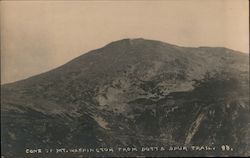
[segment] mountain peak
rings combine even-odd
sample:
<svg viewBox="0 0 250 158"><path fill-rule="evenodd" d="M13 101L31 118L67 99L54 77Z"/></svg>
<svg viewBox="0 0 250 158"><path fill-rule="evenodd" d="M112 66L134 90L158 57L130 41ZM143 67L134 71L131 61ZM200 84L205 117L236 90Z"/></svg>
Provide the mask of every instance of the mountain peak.
<svg viewBox="0 0 250 158"><path fill-rule="evenodd" d="M152 48L156 46L163 46L170 47L174 47L176 48L180 46L175 45L160 41L156 40L147 39L143 38L125 38L120 40L114 41L106 45L107 46L122 46L120 45L127 46L139 46L137 45L150 47Z"/></svg>
<svg viewBox="0 0 250 158"><path fill-rule="evenodd" d="M247 63L248 61L245 54L241 53L236 53L232 50L226 50L221 48L207 47L200 47L196 48L188 47L183 47L167 43L160 41L142 38L126 38L112 42L101 48L87 52L59 67L47 72L13 83L16 85L23 85L33 83L37 83L44 79L49 80L60 80L66 76L72 77L72 73L79 73L78 77L82 77L87 80L96 75L106 73L107 76L118 71L125 71L131 64L131 70L126 70L127 71L132 71L147 73L159 71L159 72L163 72L163 70L170 71L171 68L176 71L182 69L186 71L190 68L191 76L195 77L203 75L199 72L209 71L215 67L219 67L221 65L227 65L228 69L247 69ZM232 63L233 62L239 65L235 67ZM228 59L224 59L226 54ZM228 51L231 55L228 56ZM221 63L216 61L221 60ZM208 65L206 66L199 66L201 65Z"/></svg>
<svg viewBox="0 0 250 158"><path fill-rule="evenodd" d="M126 38L118 40L117 40L110 43L108 45L123 43L128 43L133 44L135 42L142 42L149 41L149 40L142 38Z"/></svg>
<svg viewBox="0 0 250 158"><path fill-rule="evenodd" d="M241 146L246 148L233 149L238 153L248 152L250 144L243 136L250 138L248 125L250 120L249 113L249 74L249 61L245 55L231 51L229 55L224 49L204 48L192 48L180 47L158 41L139 38L133 39L124 39L110 43L102 48L88 52L53 70L24 80L1 87L1 109L3 129L2 133L4 155L19 157L27 147L34 149L38 146L52 148L64 144L64 148L81 147L98 147L103 146L116 147L128 144L140 147L146 144L160 144L166 146L184 143L188 146L205 142L209 146L224 144L229 144L233 147ZM104 155L112 157L121 154L121 152L112 152L113 155ZM140 154L146 154L147 152L139 153L139 151L130 156L134 157ZM162 152L154 156L162 156ZM183 152L188 157L188 152ZM228 153L222 153L222 157ZM207 137L208 133L212 137ZM191 150L190 154L195 153ZM212 155L212 151L208 154Z"/></svg>

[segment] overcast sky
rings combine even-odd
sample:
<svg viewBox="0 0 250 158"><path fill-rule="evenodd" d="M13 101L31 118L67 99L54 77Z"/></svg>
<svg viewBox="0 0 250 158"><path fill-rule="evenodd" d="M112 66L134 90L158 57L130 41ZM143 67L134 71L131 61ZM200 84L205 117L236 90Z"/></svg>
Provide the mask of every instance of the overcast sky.
<svg viewBox="0 0 250 158"><path fill-rule="evenodd" d="M182 46L190 46L194 47L203 46L221 46L245 52L249 52L248 30L249 26L248 17L248 0L170 0L162 1L157 1L96 1L92 2L88 1L49 1L45 2L39 1L1 1L1 82L6 83L15 81L29 77L49 70L59 66L76 57L93 49L99 48L112 41L119 40L125 38L142 38L158 40Z"/></svg>

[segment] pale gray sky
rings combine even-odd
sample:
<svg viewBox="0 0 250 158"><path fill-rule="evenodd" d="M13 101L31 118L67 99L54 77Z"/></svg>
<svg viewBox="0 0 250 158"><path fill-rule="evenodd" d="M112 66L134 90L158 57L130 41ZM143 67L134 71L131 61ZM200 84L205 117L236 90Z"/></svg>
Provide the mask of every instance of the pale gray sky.
<svg viewBox="0 0 250 158"><path fill-rule="evenodd" d="M190 46L194 47L203 46L221 46L245 52L249 52L248 30L249 26L248 17L248 0L168 0L164 1L70 1L1 1L1 77L2 83L12 82L32 76L59 66L76 57L90 50L102 47L109 42L125 38L142 38L158 40L182 46Z"/></svg>

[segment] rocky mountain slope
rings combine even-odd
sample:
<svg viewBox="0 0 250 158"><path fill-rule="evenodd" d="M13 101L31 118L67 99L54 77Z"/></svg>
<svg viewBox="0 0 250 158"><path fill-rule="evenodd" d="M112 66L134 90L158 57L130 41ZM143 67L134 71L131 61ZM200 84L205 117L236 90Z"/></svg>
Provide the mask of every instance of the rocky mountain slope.
<svg viewBox="0 0 250 158"><path fill-rule="evenodd" d="M128 156L142 155L147 156L159 156L166 155L170 156L193 155L249 155L250 146L249 83L249 55L222 47L201 47L197 48L181 47L157 41L141 39L125 39L108 44L102 48L91 51L51 71L17 82L1 86L2 150L5 157L27 156L24 149L47 148L52 149L62 147L68 148L123 147L164 146L182 146L203 145L216 147L215 151L203 151L199 152L191 151L185 152L181 151L169 152L102 152L111 156L120 156L124 154ZM50 153L46 156L56 157L66 157L67 153L61 154ZM221 151L221 145L230 145L230 151ZM85 156L99 153L75 153L74 156Z"/></svg>

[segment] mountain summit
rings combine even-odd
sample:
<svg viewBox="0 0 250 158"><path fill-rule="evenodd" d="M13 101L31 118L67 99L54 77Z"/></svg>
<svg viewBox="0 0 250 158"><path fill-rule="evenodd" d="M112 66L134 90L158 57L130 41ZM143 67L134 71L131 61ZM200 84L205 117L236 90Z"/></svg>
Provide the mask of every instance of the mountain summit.
<svg viewBox="0 0 250 158"><path fill-rule="evenodd" d="M140 155L151 156L214 155L228 156L237 155L249 155L250 148L249 113L249 66L248 55L225 48L217 47L200 47L196 48L182 47L158 41L140 39L125 39L113 42L99 49L94 50L80 56L54 70L20 81L2 86L1 110L2 114L2 136L3 154L9 157L25 156L25 148L56 148L61 145L67 148L125 147L162 146L190 146L194 145L205 146L213 146L216 150L198 152L194 151L184 152L179 151L169 152L145 152L139 153L133 152L125 153L121 152L105 153L109 156L133 156ZM230 145L230 152L221 152L221 145ZM99 153L77 153L86 156ZM56 153L50 153L51 158Z"/></svg>

